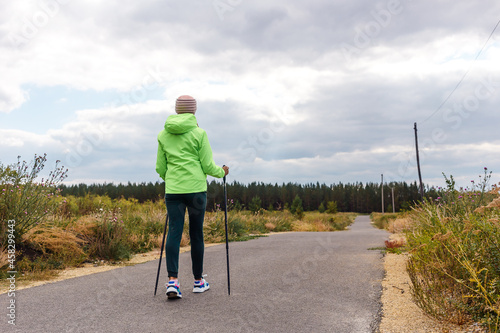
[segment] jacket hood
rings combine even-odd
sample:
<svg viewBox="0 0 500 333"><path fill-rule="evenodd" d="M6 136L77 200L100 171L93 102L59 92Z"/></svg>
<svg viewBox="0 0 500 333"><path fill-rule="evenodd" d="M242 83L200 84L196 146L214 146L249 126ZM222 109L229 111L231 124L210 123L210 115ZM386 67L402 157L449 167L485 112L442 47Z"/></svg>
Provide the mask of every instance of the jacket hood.
<svg viewBox="0 0 500 333"><path fill-rule="evenodd" d="M183 134L193 130L198 127L196 118L193 114L187 113L182 114L178 114L169 116L166 121L164 127L167 132L173 134Z"/></svg>

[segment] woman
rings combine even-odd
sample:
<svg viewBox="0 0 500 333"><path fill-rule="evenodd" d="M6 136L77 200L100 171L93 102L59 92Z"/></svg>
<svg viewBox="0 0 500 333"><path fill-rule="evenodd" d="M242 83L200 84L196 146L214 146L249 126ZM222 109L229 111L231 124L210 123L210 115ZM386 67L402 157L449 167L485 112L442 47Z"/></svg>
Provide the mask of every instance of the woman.
<svg viewBox="0 0 500 333"><path fill-rule="evenodd" d="M179 249L183 230L185 212L187 207L189 219L189 232L191 247L192 271L195 278L193 292L201 293L209 289L209 285L202 276L204 251L203 224L207 200L207 175L220 178L228 174L228 166L220 167L215 164L212 157L212 151L205 131L198 127L195 115L197 109L196 100L190 96L184 95L177 98L175 110L177 114L168 117L163 130L158 134L158 149L156 167L156 171L165 182L165 198L169 221L166 249L167 267L169 279L166 293L169 300L183 297L179 289L178 274Z"/></svg>

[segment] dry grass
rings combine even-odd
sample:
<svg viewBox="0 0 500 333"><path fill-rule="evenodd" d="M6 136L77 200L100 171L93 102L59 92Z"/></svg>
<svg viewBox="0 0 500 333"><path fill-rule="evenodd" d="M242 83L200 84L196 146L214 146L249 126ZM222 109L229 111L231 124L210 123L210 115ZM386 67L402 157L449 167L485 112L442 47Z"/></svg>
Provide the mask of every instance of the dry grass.
<svg viewBox="0 0 500 333"><path fill-rule="evenodd" d="M269 222L265 224L265 228L269 231L273 231L276 227L276 225L270 222Z"/></svg>
<svg viewBox="0 0 500 333"><path fill-rule="evenodd" d="M317 232L328 231L332 230L330 226L325 224L323 221L306 221L298 220L293 223L293 231L300 231Z"/></svg>
<svg viewBox="0 0 500 333"><path fill-rule="evenodd" d="M387 230L391 233L401 233L406 231L410 229L414 223L411 219L405 216L404 217L400 217L388 223Z"/></svg>
<svg viewBox="0 0 500 333"><path fill-rule="evenodd" d="M357 214L353 213L346 213L328 214L316 212L308 212L302 220L295 220L292 224L292 231L300 231L321 232L330 231L343 230L349 225L353 222Z"/></svg>
<svg viewBox="0 0 500 333"><path fill-rule="evenodd" d="M477 213L483 213L488 210L497 208L496 209L500 208L500 197L498 197L485 206L483 206L476 208L474 212Z"/></svg>
<svg viewBox="0 0 500 333"><path fill-rule="evenodd" d="M70 257L74 259L86 256L81 246L85 242L72 233L64 230L58 227L53 227L49 228L45 227L35 227L23 235L23 243L28 244L36 250L40 251L44 254L55 254L59 257L63 257L67 258Z"/></svg>
<svg viewBox="0 0 500 333"><path fill-rule="evenodd" d="M8 265L8 253L6 248L0 248L0 268L4 268L3 267Z"/></svg>

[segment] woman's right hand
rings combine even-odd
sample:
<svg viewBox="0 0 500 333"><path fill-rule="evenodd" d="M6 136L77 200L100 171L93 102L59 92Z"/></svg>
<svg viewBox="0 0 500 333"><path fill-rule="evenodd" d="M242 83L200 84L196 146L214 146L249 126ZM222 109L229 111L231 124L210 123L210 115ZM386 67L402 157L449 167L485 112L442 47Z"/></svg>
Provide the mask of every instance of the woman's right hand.
<svg viewBox="0 0 500 333"><path fill-rule="evenodd" d="M229 167L224 165L223 167L222 167L225 173L225 176L228 175L229 171Z"/></svg>

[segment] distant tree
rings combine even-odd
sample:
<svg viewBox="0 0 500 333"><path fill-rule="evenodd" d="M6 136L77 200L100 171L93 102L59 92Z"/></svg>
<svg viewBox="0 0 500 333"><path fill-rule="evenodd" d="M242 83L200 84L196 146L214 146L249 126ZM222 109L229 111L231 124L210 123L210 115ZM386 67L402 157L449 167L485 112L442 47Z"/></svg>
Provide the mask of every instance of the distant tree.
<svg viewBox="0 0 500 333"><path fill-rule="evenodd" d="M231 210L240 211L242 210L242 206L240 202L238 201L240 200L236 200L231 208Z"/></svg>
<svg viewBox="0 0 500 333"><path fill-rule="evenodd" d="M300 219L301 221L304 216L304 211L302 207L302 205L300 205L300 207L299 205L295 211L295 215L298 217L299 221Z"/></svg>
<svg viewBox="0 0 500 333"><path fill-rule="evenodd" d="M318 211L321 213L323 213L327 210L326 209L323 202L321 202L318 208Z"/></svg>
<svg viewBox="0 0 500 333"><path fill-rule="evenodd" d="M335 201L329 201L327 204L327 212L330 214L336 214L338 211L337 206L337 202Z"/></svg>
<svg viewBox="0 0 500 333"><path fill-rule="evenodd" d="M335 202L337 206L336 212L350 212L367 213L381 211L380 199L381 195L380 183L362 183L358 182L350 184L337 183L328 185L319 183L301 184L294 183L268 184L253 182L249 184L244 184L234 181L227 186L228 197L241 205L240 208L234 203L234 209L250 209L251 202L257 195L261 200L259 208L265 207L269 208L272 203L275 210L290 210L295 197L301 198L304 211L320 209L322 203L326 212L328 209L328 202ZM62 195L71 195L79 197L89 195L108 195L111 199L122 198L136 198L139 202L163 200L165 193L165 182L147 183L133 183L122 183L61 185ZM400 182L392 182L386 186L394 187L394 207L396 211L409 210L414 204L420 200L419 187L416 182L412 183ZM213 179L208 185L207 192L207 209L211 210L224 202L222 183ZM438 194L435 189L426 186L426 197L436 198ZM0 179L6 179L6 167L0 173ZM385 191L387 202L391 202L390 190Z"/></svg>
<svg viewBox="0 0 500 333"><path fill-rule="evenodd" d="M253 213L254 213L258 212L261 208L261 206L262 202L259 196L254 196L252 199L252 200L249 205L249 210Z"/></svg>
<svg viewBox="0 0 500 333"><path fill-rule="evenodd" d="M290 210L292 214L299 215L299 214L303 216L304 210L302 205L302 201L298 194L296 195L292 203Z"/></svg>

